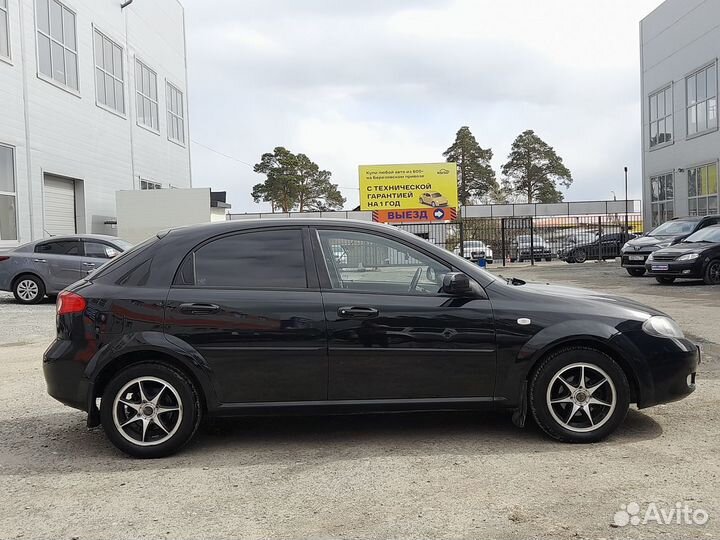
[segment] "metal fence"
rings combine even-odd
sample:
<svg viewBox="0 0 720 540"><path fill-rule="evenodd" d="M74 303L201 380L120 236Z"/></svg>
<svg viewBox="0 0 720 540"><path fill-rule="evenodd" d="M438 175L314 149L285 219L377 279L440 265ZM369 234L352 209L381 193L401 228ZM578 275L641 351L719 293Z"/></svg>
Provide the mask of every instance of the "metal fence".
<svg viewBox="0 0 720 540"><path fill-rule="evenodd" d="M560 259L570 262L609 259L617 257L623 244L634 235L642 232L642 216L638 213L625 215L610 214L593 216L509 217L466 218L447 223L405 224L398 227L457 254L475 260L482 256L490 263L503 264L528 261L532 263Z"/></svg>

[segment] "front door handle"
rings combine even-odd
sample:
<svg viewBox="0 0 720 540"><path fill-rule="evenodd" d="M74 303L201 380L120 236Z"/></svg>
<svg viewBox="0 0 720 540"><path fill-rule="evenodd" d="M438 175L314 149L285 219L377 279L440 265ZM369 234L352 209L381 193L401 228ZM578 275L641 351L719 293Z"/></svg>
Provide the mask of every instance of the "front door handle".
<svg viewBox="0 0 720 540"><path fill-rule="evenodd" d="M340 307L337 312L339 317L344 319L365 318L373 318L379 316L379 312L376 308L367 307L347 306L345 307Z"/></svg>
<svg viewBox="0 0 720 540"><path fill-rule="evenodd" d="M192 314L210 314L218 312L221 308L219 306L214 304L198 303L184 303L179 305L179 311L183 313Z"/></svg>
<svg viewBox="0 0 720 540"><path fill-rule="evenodd" d="M86 267L95 267L96 265L95 263L85 262L81 264Z"/></svg>

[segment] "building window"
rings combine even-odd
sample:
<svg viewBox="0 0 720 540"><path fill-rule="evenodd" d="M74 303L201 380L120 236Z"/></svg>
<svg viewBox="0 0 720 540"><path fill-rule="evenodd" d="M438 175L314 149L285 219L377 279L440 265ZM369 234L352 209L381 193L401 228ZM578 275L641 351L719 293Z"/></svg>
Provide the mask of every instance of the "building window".
<svg viewBox="0 0 720 540"><path fill-rule="evenodd" d="M707 131L716 129L718 125L717 112L717 88L716 63L700 70L686 78L687 132L689 136Z"/></svg>
<svg viewBox="0 0 720 540"><path fill-rule="evenodd" d="M166 89L167 112L168 130L168 139L185 144L184 121L184 112L183 93L168 81Z"/></svg>
<svg viewBox="0 0 720 540"><path fill-rule="evenodd" d="M161 184L156 182L145 180L141 180L140 183L140 189L143 190L152 190L161 189Z"/></svg>
<svg viewBox="0 0 720 540"><path fill-rule="evenodd" d="M94 38L96 96L98 103L122 114L125 113L123 55L123 49L101 33L95 29Z"/></svg>
<svg viewBox="0 0 720 540"><path fill-rule="evenodd" d="M672 142L673 134L673 114L672 87L669 86L649 96L650 118L650 148Z"/></svg>
<svg viewBox="0 0 720 540"><path fill-rule="evenodd" d="M688 169L688 195L689 215L694 216L702 216L718 213L718 179L717 164L710 164L704 166Z"/></svg>
<svg viewBox="0 0 720 540"><path fill-rule="evenodd" d="M157 74L152 70L136 58L135 82L136 88L137 116L139 124L147 127L155 131L159 131L159 125L157 87Z"/></svg>
<svg viewBox="0 0 720 540"><path fill-rule="evenodd" d="M651 212L652 226L654 227L674 217L674 178L672 173L651 177L650 181L651 191Z"/></svg>
<svg viewBox="0 0 720 540"><path fill-rule="evenodd" d="M13 148L0 145L0 241L11 240L17 240L16 199L15 188L16 190L14 152Z"/></svg>
<svg viewBox="0 0 720 540"><path fill-rule="evenodd" d="M78 91L78 67L76 29L76 17L74 13L56 0L36 0L37 16L37 33L39 70L40 74L74 90Z"/></svg>
<svg viewBox="0 0 720 540"><path fill-rule="evenodd" d="M8 0L0 0L0 57L10 60L9 21L8 6Z"/></svg>

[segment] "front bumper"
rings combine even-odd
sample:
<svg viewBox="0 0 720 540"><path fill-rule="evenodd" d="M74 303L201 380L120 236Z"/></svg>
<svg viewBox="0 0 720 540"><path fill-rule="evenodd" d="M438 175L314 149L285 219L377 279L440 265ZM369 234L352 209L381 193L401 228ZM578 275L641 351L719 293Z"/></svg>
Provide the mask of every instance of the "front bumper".
<svg viewBox="0 0 720 540"><path fill-rule="evenodd" d="M647 259L651 252L631 252L621 252L621 267L638 268L644 268ZM641 259L631 259L631 257L641 257Z"/></svg>
<svg viewBox="0 0 720 540"><path fill-rule="evenodd" d="M611 345L622 350L634 374L636 395L635 399L639 409L680 400L695 391L695 380L698 366L701 360L701 353L697 345L686 339L671 339L651 336L640 330L618 334L612 338Z"/></svg>
<svg viewBox="0 0 720 540"><path fill-rule="evenodd" d="M92 395L92 383L85 375L86 364L75 359L73 343L68 340L55 340L44 353L43 360L43 372L47 387L48 394L65 405L87 412L90 408L90 402Z"/></svg>
<svg viewBox="0 0 720 540"><path fill-rule="evenodd" d="M697 259L693 261L657 261L651 260L646 262L645 267L648 274L652 276L658 276L682 278L702 278L702 262Z"/></svg>

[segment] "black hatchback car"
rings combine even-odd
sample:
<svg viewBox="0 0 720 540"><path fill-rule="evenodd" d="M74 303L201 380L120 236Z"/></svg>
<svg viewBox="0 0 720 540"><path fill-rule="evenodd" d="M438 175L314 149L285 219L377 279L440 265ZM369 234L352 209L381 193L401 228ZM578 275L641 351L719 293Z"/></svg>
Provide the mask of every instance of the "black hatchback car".
<svg viewBox="0 0 720 540"><path fill-rule="evenodd" d="M671 284L678 278L687 278L702 279L708 284L713 285L720 284L720 224L704 228L691 235L681 242L670 247L657 250L649 255L646 265L646 269L649 275L655 276L657 281L662 284Z"/></svg>
<svg viewBox="0 0 720 540"><path fill-rule="evenodd" d="M671 318L645 305L595 292L498 278L467 261L410 234L385 225L341 220L275 220L221 223L176 229L148 240L61 293L57 303L57 337L45 353L43 367L50 396L88 413L89 426L102 424L107 435L121 450L138 457L158 457L172 453L190 440L203 416L449 409L512 409L515 423L523 426L528 408L545 433L564 442L592 442L607 436L623 421L630 403L645 407L682 398L694 390L699 351Z"/></svg>

